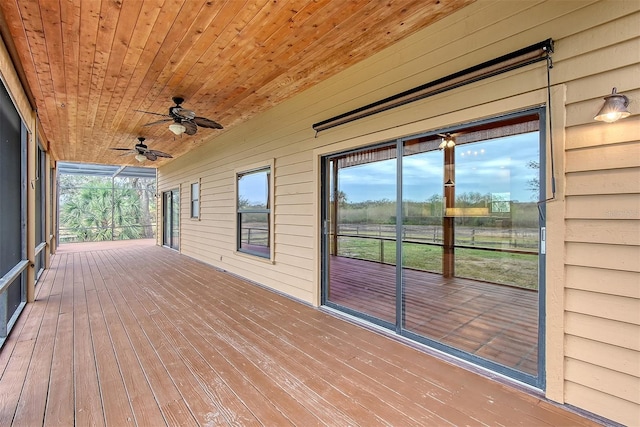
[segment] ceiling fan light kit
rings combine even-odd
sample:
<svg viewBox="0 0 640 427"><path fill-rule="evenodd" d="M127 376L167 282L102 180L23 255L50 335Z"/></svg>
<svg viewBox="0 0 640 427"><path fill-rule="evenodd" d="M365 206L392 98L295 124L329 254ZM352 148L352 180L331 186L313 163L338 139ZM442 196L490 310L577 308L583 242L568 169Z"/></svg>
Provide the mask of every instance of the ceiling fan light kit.
<svg viewBox="0 0 640 427"><path fill-rule="evenodd" d="M169 130L176 135L180 135L184 133L187 130L185 126L180 123L173 123L169 125Z"/></svg>
<svg viewBox="0 0 640 427"><path fill-rule="evenodd" d="M222 125L208 118L196 116L195 112L184 108L180 105L185 101L183 97L173 97L174 106L169 107L168 114L163 114L141 110L134 111L165 117L166 118L145 124L144 126L151 126L162 123L173 122L169 126L169 130L176 135L180 135L184 133L188 135L194 135L199 127L204 128L219 129L223 129Z"/></svg>

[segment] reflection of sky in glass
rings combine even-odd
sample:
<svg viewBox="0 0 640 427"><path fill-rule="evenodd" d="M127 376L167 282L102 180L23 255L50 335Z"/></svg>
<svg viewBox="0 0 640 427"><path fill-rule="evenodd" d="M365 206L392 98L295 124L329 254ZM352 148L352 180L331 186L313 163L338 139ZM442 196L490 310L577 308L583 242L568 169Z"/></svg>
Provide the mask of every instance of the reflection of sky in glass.
<svg viewBox="0 0 640 427"><path fill-rule="evenodd" d="M493 193L511 193L511 200L524 201L535 201L539 197L529 189L529 182L538 177L538 170L528 167L529 161L539 162L539 132L529 133L456 146L456 163L455 182L457 195L464 192ZM359 202L385 199L396 200L396 161L393 159L341 169L339 173L339 190L346 194L348 202ZM444 178L443 163L443 154L440 150L408 156L403 159L403 200L424 201L435 195L442 195Z"/></svg>
<svg viewBox="0 0 640 427"><path fill-rule="evenodd" d="M539 134L535 132L464 145L456 147L456 171L455 175L456 193L474 191L482 194L491 193L511 193L511 200L524 202L537 200L538 196L529 189L530 182L538 176L538 169L533 169L528 166L531 161L539 162Z"/></svg>
<svg viewBox="0 0 640 427"><path fill-rule="evenodd" d="M262 205L266 206L266 203L268 195L268 188L267 171L261 171L259 172L242 175L238 181L238 188L239 198L247 199L250 205Z"/></svg>
<svg viewBox="0 0 640 427"><path fill-rule="evenodd" d="M370 200L380 200L385 199L392 200L396 200L396 159L391 159L382 161L349 167L339 171L338 186L339 191L343 191L346 195L348 202L356 202Z"/></svg>
<svg viewBox="0 0 640 427"><path fill-rule="evenodd" d="M443 174L443 153L439 150L403 157L403 199L406 201L424 201L429 199L435 195L442 196L442 185L441 185Z"/></svg>

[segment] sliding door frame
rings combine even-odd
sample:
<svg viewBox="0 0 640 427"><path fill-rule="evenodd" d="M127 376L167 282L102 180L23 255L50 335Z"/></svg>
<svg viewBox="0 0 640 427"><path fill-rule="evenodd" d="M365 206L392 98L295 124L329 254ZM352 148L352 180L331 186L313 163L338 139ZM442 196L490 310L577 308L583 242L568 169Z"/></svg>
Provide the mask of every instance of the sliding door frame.
<svg viewBox="0 0 640 427"><path fill-rule="evenodd" d="M547 136L546 127L547 119L545 106L538 106L516 112L467 123L401 138L387 142L322 156L320 160L320 176L321 240L320 244L321 254L321 304L393 331L398 335L439 350L544 390L545 386L545 320L546 314L545 305L546 285L545 280L546 262L545 251L546 211L545 207L546 187L546 146ZM539 213L538 273L537 374L533 375L500 364L444 344L437 341L404 329L404 317L406 313L404 304L402 235L403 231L403 172L404 142L419 138L457 132L470 127L500 122L534 114L537 115L540 125L538 130L540 167L538 175L539 189L538 194L540 199L537 204ZM332 160L345 155L384 146L390 146L396 144L396 218L395 231L396 235L395 300L395 324L331 301L329 297L330 265L330 227L335 226L331 222L331 192L336 184L335 179L336 171L331 170L330 165Z"/></svg>

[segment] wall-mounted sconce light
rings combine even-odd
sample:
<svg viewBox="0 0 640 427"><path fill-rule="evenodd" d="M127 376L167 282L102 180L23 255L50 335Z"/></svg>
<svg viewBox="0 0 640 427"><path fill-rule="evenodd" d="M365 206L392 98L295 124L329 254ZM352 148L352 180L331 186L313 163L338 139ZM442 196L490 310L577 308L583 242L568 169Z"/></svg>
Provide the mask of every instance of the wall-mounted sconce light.
<svg viewBox="0 0 640 427"><path fill-rule="evenodd" d="M447 148L451 148L455 146L455 137L454 137L447 133L448 134L442 135L442 141L439 146L439 149L442 150L446 147Z"/></svg>
<svg viewBox="0 0 640 427"><path fill-rule="evenodd" d="M169 130L175 134L175 135L179 135L183 134L186 130L186 128L183 124L179 123L171 123L173 124L169 125Z"/></svg>
<svg viewBox="0 0 640 427"><path fill-rule="evenodd" d="M595 120L602 121L609 123L612 123L622 118L627 118L630 114L627 108L629 104L629 99L625 96L617 93L617 88L613 87L612 94L604 97L605 103L598 113L594 118Z"/></svg>

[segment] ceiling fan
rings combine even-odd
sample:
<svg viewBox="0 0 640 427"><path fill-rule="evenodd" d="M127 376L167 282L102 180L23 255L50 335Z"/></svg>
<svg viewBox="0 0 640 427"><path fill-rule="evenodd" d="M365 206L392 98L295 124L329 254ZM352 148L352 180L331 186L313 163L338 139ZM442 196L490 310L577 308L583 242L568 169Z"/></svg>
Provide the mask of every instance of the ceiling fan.
<svg viewBox="0 0 640 427"><path fill-rule="evenodd" d="M112 150L125 151L125 153L121 154L122 156L135 154L135 159L142 163L145 160L155 161L158 157L171 158L173 157L169 154L165 153L161 151L148 149L147 145L144 144L145 138L143 137L138 137L139 142L132 149L124 148L109 148Z"/></svg>
<svg viewBox="0 0 640 427"><path fill-rule="evenodd" d="M223 129L223 126L216 122L207 118L196 116L195 112L181 107L181 105L185 100L181 97L173 97L172 100L176 105L169 108L169 114L163 114L140 110L134 110L134 111L166 117L168 118L145 124L144 126L150 126L162 123L173 121L169 126L169 129L176 135L180 135L185 132L188 135L194 135L197 131L198 127L217 129Z"/></svg>

